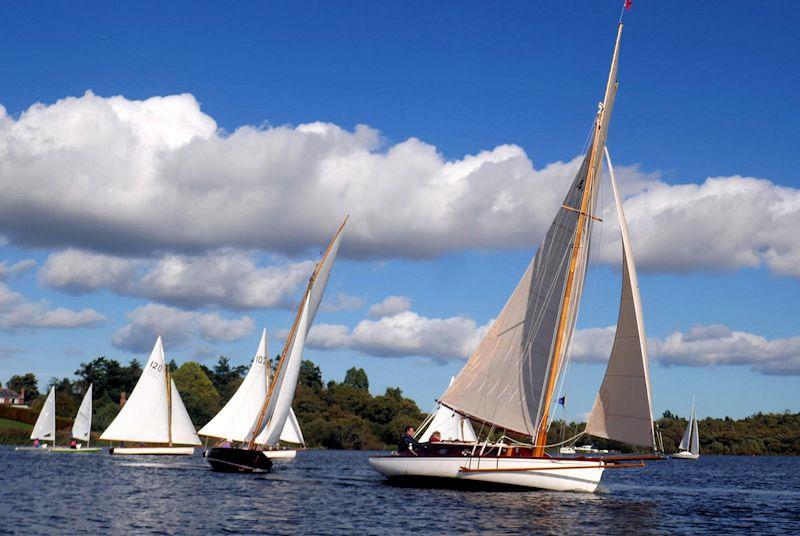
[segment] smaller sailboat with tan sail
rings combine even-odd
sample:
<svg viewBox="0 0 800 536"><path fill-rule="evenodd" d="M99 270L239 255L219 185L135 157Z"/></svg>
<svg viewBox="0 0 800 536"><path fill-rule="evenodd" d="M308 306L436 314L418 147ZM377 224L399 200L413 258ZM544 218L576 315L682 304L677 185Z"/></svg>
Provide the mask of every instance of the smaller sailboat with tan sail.
<svg viewBox="0 0 800 536"><path fill-rule="evenodd" d="M165 358L162 339L159 337L137 383L126 403L99 439L122 444L109 449L110 454L123 455L193 455L195 446L202 445L169 371ZM127 446L122 443L133 443L136 446Z"/></svg>

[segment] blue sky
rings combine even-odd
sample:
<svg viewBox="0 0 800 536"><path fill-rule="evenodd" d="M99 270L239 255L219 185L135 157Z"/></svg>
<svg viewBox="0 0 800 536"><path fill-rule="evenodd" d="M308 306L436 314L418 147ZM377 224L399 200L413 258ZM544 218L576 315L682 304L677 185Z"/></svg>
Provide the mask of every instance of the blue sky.
<svg viewBox="0 0 800 536"><path fill-rule="evenodd" d="M0 178L9 200L0 223L5 267L33 258L3 279L15 302L42 308L32 319L8 321L0 334L0 379L33 369L42 379L71 374L80 362L104 354L128 361L143 343L117 335L127 326L154 325L125 315L151 304L174 308L149 312L183 319L173 345L165 333L165 347L178 361L223 353L240 363L250 360L263 325L273 333L272 348L278 350L300 282L274 300L185 302L191 289L170 287L155 265L173 254L184 266L203 258L203 272L233 258L242 271L312 260L344 211L354 213L327 295L351 298L339 311L322 311L316 323L353 329L368 318L368 308L390 296L407 296L416 324L451 318L455 336L473 334L497 314L534 251L551 211L541 187L559 197L583 142L605 82L619 4L615 2L379 4L373 3L144 3L124 5L57 3L3 5L4 80L0 100L8 115L0 126L4 165ZM799 408L800 330L797 326L800 241L790 230L800 222L799 179L793 165L800 109L796 102L798 39L793 27L799 11L793 2L636 2L626 17L619 76L620 88L608 143L622 179L631 181L626 204L640 269L646 328L655 340L653 368L655 410L687 411L692 394L697 394L699 415L734 415ZM425 191L441 168L509 145L517 148L488 157L505 163L472 170L492 193L516 172L523 182L556 162L566 163L525 190L531 210L496 223L498 239L489 241L468 218L424 233L429 214L407 200L379 193L326 210L297 194L292 214L256 209L245 226L226 212L202 227L202 210L176 223L163 214L206 205L188 195L141 207L133 202L155 165L159 180L181 182L202 175L204 183L257 195L237 182L250 168L240 163L250 143L275 144L298 163L268 167L259 189L293 194L277 185L305 179L306 162L322 162L320 176L347 182L352 176L336 172L371 154L395 155L373 165L375 185L408 180L408 188ZM351 365L366 367L375 393L398 384L426 409L463 364L464 349L443 354L436 341L423 337L414 356L388 341L370 346L351 339L331 350L308 350L327 378L340 379ZM604 225L578 328L602 328L615 324L620 279L614 265L613 225ZM589 410L603 371L596 352L571 368L568 414L576 417ZM257 133L315 122L328 124L323 150L294 130L278 141L262 140ZM182 93L193 100L170 100L153 112L166 120L142 134L153 118L129 103ZM108 190L131 194L82 212L79 185L87 195ZM192 149L187 131L227 146L203 165L210 148ZM728 329L693 346L692 328L719 325ZM136 124L122 134L107 124L109 108ZM235 341L205 334L196 326L219 321ZM42 316L58 307L96 313L67 319ZM257 126L256 141L230 135L246 124ZM150 142L156 149L139 161L129 155ZM767 373L758 364L765 354L779 368ZM356 125L369 125L368 141L358 137ZM41 115L23 113L36 103L44 103ZM53 257L75 249L85 257ZM59 149L42 141L52 132ZM98 150L115 159L93 161ZM106 100L119 94L125 101L117 106ZM162 285L157 293L145 285L156 280ZM673 332L683 337L669 347Z"/></svg>

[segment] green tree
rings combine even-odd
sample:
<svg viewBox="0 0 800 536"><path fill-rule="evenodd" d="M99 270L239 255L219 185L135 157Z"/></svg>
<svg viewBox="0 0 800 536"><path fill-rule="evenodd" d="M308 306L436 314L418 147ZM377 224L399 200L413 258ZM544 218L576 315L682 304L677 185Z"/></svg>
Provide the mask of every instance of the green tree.
<svg viewBox="0 0 800 536"><path fill-rule="evenodd" d="M320 368L310 360L302 360L300 367L298 383L306 386L317 391L322 390L323 386L322 376Z"/></svg>
<svg viewBox="0 0 800 536"><path fill-rule="evenodd" d="M205 374L211 381L218 392L223 403L229 400L241 384L248 370L247 365L231 366L229 359L225 356L220 356L216 365L211 369L203 365L200 365Z"/></svg>
<svg viewBox="0 0 800 536"><path fill-rule="evenodd" d="M368 390L369 386L368 378L366 372L361 368L353 367L347 370L343 384L359 389Z"/></svg>
<svg viewBox="0 0 800 536"><path fill-rule="evenodd" d="M208 422L220 409L220 396L210 379L206 375L198 363L190 361L182 364L172 375L174 381L186 408L195 426L201 426Z"/></svg>
<svg viewBox="0 0 800 536"><path fill-rule="evenodd" d="M29 403L37 398L40 394L38 390L38 382L34 374L30 372L22 375L15 375L10 378L6 384L9 389L21 394L23 389L25 390L25 402Z"/></svg>
<svg viewBox="0 0 800 536"><path fill-rule="evenodd" d="M74 373L82 380L84 385L93 384L93 397L98 398L107 393L112 400L118 402L123 391L129 395L135 386L141 374L142 370L140 363L134 358L127 367L121 365L118 361L101 356L87 363L81 363L79 369Z"/></svg>

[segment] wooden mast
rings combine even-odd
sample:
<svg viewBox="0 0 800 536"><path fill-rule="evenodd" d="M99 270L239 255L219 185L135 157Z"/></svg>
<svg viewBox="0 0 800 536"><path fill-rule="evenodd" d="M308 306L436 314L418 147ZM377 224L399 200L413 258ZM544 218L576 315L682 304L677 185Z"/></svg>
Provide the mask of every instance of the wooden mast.
<svg viewBox="0 0 800 536"><path fill-rule="evenodd" d="M315 268L310 278L305 292L299 306L292 326L283 348L274 374L270 383L268 392L252 432L247 447L248 450L254 450L256 438L263 427L266 414L275 386L275 379L277 379L283 366L291 341L294 339L305 304L318 274L334 243L343 230L343 229L350 215L347 215L338 229Z"/></svg>
<svg viewBox="0 0 800 536"><path fill-rule="evenodd" d="M542 412L535 440L534 457L543 456L547 439L549 413L560 367L561 354L564 353L567 342L566 332L576 271L581 249L588 230L590 214L596 179L602 164L602 155L617 88L616 74L623 23L619 22L617 35L604 99L595 121L595 131L590 152L590 163L587 173L576 230L576 235L572 250L564 295L561 308L549 371Z"/></svg>

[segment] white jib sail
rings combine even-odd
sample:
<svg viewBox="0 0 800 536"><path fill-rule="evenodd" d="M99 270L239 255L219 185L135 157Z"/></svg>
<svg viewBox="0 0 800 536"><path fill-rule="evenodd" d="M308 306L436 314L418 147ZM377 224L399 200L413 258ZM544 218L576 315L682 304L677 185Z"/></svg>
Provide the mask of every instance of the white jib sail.
<svg viewBox="0 0 800 536"><path fill-rule="evenodd" d="M242 383L232 397L213 419L204 426L198 433L200 435L240 442L249 440L252 429L266 398L268 386L267 349L267 332L264 328L258 348L247 374Z"/></svg>
<svg viewBox="0 0 800 536"><path fill-rule="evenodd" d="M587 434L611 439L634 445L656 448L652 411L652 401L649 377L649 365L637 274L621 199L610 158L606 150L606 157L617 209L622 239L623 259L622 268L623 276L619 315L614 342L604 378L585 429Z"/></svg>
<svg viewBox="0 0 800 536"><path fill-rule="evenodd" d="M91 429L92 411L92 385L90 384L83 398L79 408L72 428L72 432L71 436L76 439L83 441L89 441Z"/></svg>
<svg viewBox="0 0 800 536"><path fill-rule="evenodd" d="M36 439L48 441L55 441L56 426L55 403L55 388L52 387L44 403L35 423L29 439Z"/></svg>
<svg viewBox="0 0 800 536"><path fill-rule="evenodd" d="M171 419L172 431L171 435L173 444L199 446L202 444L196 432L195 428L187 411L183 403L179 392L173 380L170 378L172 392L171 393Z"/></svg>
<svg viewBox="0 0 800 536"><path fill-rule="evenodd" d="M299 423L291 407L290 407L288 416L286 422L279 439L284 442L294 444L305 445L305 443Z"/></svg>
<svg viewBox="0 0 800 536"><path fill-rule="evenodd" d="M126 403L112 422L99 438L102 440L125 441L149 443L169 443L169 414L164 352L161 337L159 337L138 381Z"/></svg>
<svg viewBox="0 0 800 536"><path fill-rule="evenodd" d="M275 384L266 414L266 425L256 438L256 443L268 446L277 445L289 414L297 383L307 333L309 325L309 301L311 296L310 292L304 304L296 331L288 349L286 358L281 369L273 380Z"/></svg>
<svg viewBox="0 0 800 536"><path fill-rule="evenodd" d="M697 420L695 415L692 421L692 438L690 446L690 452L695 455L699 455L700 451L699 442L699 434Z"/></svg>

